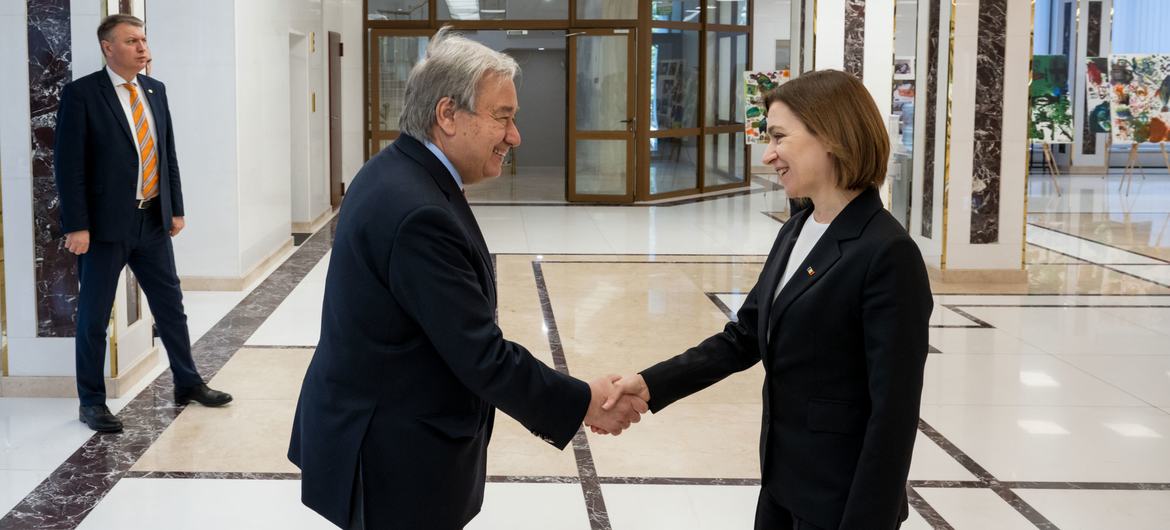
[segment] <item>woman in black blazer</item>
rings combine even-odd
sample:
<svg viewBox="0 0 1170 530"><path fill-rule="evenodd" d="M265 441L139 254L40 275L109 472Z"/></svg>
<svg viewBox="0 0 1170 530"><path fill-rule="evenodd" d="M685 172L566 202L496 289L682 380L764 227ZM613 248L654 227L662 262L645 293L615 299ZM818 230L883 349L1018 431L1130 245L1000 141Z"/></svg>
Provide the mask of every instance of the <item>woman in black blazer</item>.
<svg viewBox="0 0 1170 530"><path fill-rule="evenodd" d="M762 488L756 514L756 529L800 528L894 529L909 516L905 490L917 426L932 300L925 264L915 243L883 206L878 193L885 176L890 143L878 109L862 83L844 72L827 70L808 73L781 86L766 96L769 145L762 161L775 169L789 195L808 199L812 203L782 226L759 279L733 321L721 332L681 354L619 381L625 392L640 395L655 413L672 403L762 361L766 372L761 440Z"/></svg>

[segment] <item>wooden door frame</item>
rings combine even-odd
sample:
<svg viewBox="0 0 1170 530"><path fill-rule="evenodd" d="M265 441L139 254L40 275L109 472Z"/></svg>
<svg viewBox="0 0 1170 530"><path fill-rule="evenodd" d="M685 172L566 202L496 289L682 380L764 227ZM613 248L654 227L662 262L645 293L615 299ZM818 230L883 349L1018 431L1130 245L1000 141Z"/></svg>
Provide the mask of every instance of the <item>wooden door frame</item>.
<svg viewBox="0 0 1170 530"><path fill-rule="evenodd" d="M376 36L431 36L444 24L460 30L550 29L571 32L582 31L576 28L602 29L630 29L634 35L632 40L633 60L629 63L635 89L631 90L636 126L633 137L633 169L628 171L627 187L631 187L631 201L649 201L751 186L751 144L744 144L744 181L705 187L705 159L707 138L713 134L743 132L742 127L705 125L705 93L711 80L700 84L696 108L698 137L696 160L696 187L667 193L649 195L649 145L652 137L677 136L679 131L662 131L651 134L649 127L650 108L649 67L637 71L635 64L649 64L653 28L695 30L699 32L699 76L706 77L706 47L708 32L739 32L747 35L746 68L752 69L754 34L754 8L757 0L747 0L747 25L707 23L707 2L700 2L699 22L652 21L651 2L638 0L637 18L624 20L584 19L577 18L577 5L580 0L568 0L568 18L564 20L489 20L473 21L439 20L437 14L438 0L425 0L429 15L423 20L380 21L368 19L368 0L361 0L367 65L363 70L365 139L367 158L374 155L381 140L392 140L398 136L398 131L376 133L369 112L377 101L372 100L374 79L370 79L371 71L377 68ZM573 201L569 193L575 184L569 177L575 153L575 139L566 134L566 199ZM575 100L570 100L565 112L571 115ZM565 48L571 55L576 49L571 41ZM613 196L602 196L597 202L611 202ZM571 93L575 91L571 77L566 84Z"/></svg>
<svg viewBox="0 0 1170 530"><path fill-rule="evenodd" d="M633 203L637 167L636 160L638 137L637 131L640 126L638 118L636 95L636 77L637 30L633 28L583 28L570 30L567 44L568 66L566 70L568 94L566 109L566 142L567 146L566 169L566 199L570 202L626 203ZM635 129L631 130L627 125L627 131L597 131L579 132L576 128L576 96L577 48L578 36L590 36L627 37L627 120L634 120ZM580 140L626 140L626 191L624 195L578 194L576 190L576 142Z"/></svg>
<svg viewBox="0 0 1170 530"><path fill-rule="evenodd" d="M341 138L342 119L341 100L342 92L340 88L342 75L340 64L343 53L343 45L340 32L326 31L328 53L327 57L328 65L328 98L327 107L329 146L329 177L330 203L332 208L337 208L340 204L344 189L344 183L342 157L343 142ZM337 68L333 67L336 52Z"/></svg>
<svg viewBox="0 0 1170 530"><path fill-rule="evenodd" d="M401 133L397 129L384 131L379 129L380 124L375 111L380 105L380 93L377 86L380 70L380 51L377 45L379 37L432 37L437 30L431 29L394 29L368 28L366 38L368 67L363 70L365 98L366 103L364 107L365 121L367 125L365 133L366 160L372 157L380 150L380 143L384 140L394 141Z"/></svg>

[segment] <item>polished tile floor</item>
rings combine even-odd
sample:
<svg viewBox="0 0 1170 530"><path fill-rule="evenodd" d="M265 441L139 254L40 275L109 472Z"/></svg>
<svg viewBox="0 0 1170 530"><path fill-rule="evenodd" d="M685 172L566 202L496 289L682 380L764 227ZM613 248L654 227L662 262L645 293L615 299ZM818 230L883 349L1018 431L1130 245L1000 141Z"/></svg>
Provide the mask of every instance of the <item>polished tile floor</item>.
<svg viewBox="0 0 1170 530"><path fill-rule="evenodd" d="M1017 293L937 286L920 426L910 478L913 513L903 528L1166 528L1170 513L1170 176L1136 180L1129 196L1117 192L1117 177L1065 176L1059 198L1046 180L1034 179L1029 200L1028 286ZM317 337L328 256L328 230L308 240L265 280L240 293L187 293L195 348L215 358L212 385L235 393L236 401L224 409L172 408L151 384L135 396L110 403L137 427L119 436L93 437L76 419L76 403L68 399L0 399L0 506L11 511L0 527L324 529L330 525L300 505L296 470L284 457L296 394ZM533 206L476 205L475 212L496 257L500 297L499 323L507 336L550 365L558 359L578 378L635 370L680 351L719 330L754 282L780 223L767 213L785 210L783 191L760 192L665 207ZM758 486L758 439L762 370L756 366L648 418L620 438L585 435L585 445L561 452L552 449L505 415L499 415L489 461L489 482L483 511L469 529L750 529ZM37 510L49 516L35 524L25 515Z"/></svg>

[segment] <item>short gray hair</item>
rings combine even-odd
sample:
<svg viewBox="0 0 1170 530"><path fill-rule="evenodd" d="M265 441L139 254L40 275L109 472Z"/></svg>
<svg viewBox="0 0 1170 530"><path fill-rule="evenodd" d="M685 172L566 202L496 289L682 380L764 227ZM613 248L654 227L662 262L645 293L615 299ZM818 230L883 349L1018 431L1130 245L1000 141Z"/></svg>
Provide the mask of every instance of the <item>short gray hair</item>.
<svg viewBox="0 0 1170 530"><path fill-rule="evenodd" d="M457 109L474 112L477 88L481 80L489 73L499 75L501 81L512 81L519 75L520 67L512 57L489 48L452 32L450 26L445 26L436 33L428 46L425 58L413 67L406 84L404 104L399 121L399 131L420 140L430 139L431 130L437 122L436 105L444 97L451 97Z"/></svg>
<svg viewBox="0 0 1170 530"><path fill-rule="evenodd" d="M99 41L105 41L109 42L113 37L113 31L118 25L125 24L140 28L144 28L144 22L140 19L134 16L126 14L113 14L104 18L97 29L97 34Z"/></svg>

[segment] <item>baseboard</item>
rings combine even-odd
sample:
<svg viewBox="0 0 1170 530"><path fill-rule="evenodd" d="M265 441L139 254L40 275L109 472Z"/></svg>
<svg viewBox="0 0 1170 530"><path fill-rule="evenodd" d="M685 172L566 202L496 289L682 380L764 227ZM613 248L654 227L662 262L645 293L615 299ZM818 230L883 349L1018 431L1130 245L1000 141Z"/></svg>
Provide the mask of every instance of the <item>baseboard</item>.
<svg viewBox="0 0 1170 530"><path fill-rule="evenodd" d="M1104 166L1082 166L1079 165L1075 166L1070 166L1066 168L1062 168L1062 171L1067 174L1089 174L1100 175L1108 172L1108 168ZM1033 178L1041 176L1043 175L1032 175Z"/></svg>
<svg viewBox="0 0 1170 530"><path fill-rule="evenodd" d="M241 277L201 277L197 276L191 277L185 276L179 277L183 290L200 291L241 291L251 284L277 260L283 257L285 253L293 247L293 240L290 236L280 247L252 269L249 273Z"/></svg>
<svg viewBox="0 0 1170 530"><path fill-rule="evenodd" d="M75 376L10 376L0 378L0 397L69 398L78 398ZM116 378L105 378L105 385L108 398L121 398L131 389L152 373L162 363L162 358L159 354L159 347L156 345L131 368L123 372Z"/></svg>
<svg viewBox="0 0 1170 530"><path fill-rule="evenodd" d="M1015 284L1026 285L1028 281L1028 274L1026 270L1020 269L953 269L941 270L937 268L928 266L928 274L931 281L947 284L956 283L968 284L969 283L1007 285Z"/></svg>
<svg viewBox="0 0 1170 530"><path fill-rule="evenodd" d="M327 222L331 220L336 211L332 208L327 208L325 212L324 212L311 222L307 223L301 223L295 222L291 224L291 231L295 233L315 233L324 226Z"/></svg>

